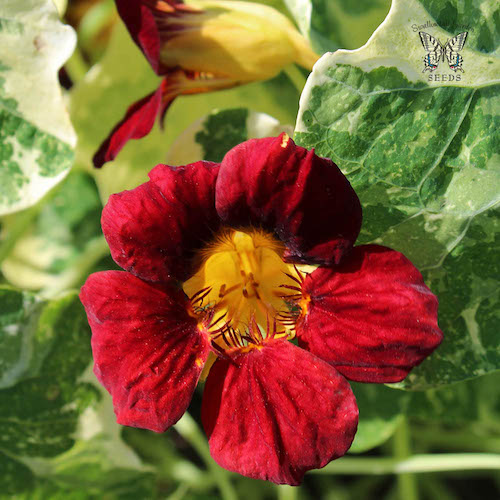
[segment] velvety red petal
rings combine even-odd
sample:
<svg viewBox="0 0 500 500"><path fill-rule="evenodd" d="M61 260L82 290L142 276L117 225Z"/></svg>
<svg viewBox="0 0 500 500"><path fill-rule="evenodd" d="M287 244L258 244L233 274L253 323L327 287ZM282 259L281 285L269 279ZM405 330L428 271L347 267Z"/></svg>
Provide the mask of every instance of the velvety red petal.
<svg viewBox="0 0 500 500"><path fill-rule="evenodd" d="M267 343L260 349L254 349L231 360L218 359L209 373L203 398L202 421L209 440L210 450L213 457L222 467L252 478L267 480L280 484L299 485L306 471L324 466L332 460L345 454L351 444L357 428L358 411L354 396L348 383L337 371L320 359L284 340L274 340Z"/></svg>
<svg viewBox="0 0 500 500"><path fill-rule="evenodd" d="M196 251L211 239L213 232L219 228L219 220L215 208L215 183L219 165L211 162L198 162L184 167L174 167L159 165L150 172L151 181L145 183L132 190L112 195L103 210L101 221L103 232L110 247L112 257L119 265L133 274L150 281L165 281L171 279L186 280L194 271L192 259Z"/></svg>
<svg viewBox="0 0 500 500"><path fill-rule="evenodd" d="M162 69L160 59L160 38L154 14L148 6L146 6L142 0L115 0L118 12L134 41L142 51L156 73L161 75Z"/></svg>
<svg viewBox="0 0 500 500"><path fill-rule="evenodd" d="M100 168L105 163L114 159L129 140L134 139L139 139L147 135L151 130L158 115L163 113L162 97L165 83L163 81L156 91L148 95L130 106L127 111L124 117L113 129L93 157L93 163L96 168Z"/></svg>
<svg viewBox="0 0 500 500"><path fill-rule="evenodd" d="M207 340L200 334L195 320L189 316L186 309L187 299L183 293L158 286L153 286L125 272L107 271L90 275L81 291L80 298L85 308L92 331L92 348L94 359L94 371L98 379L112 396L118 424L125 425L163 432L177 421L188 407L209 351Z"/></svg>
<svg viewBox="0 0 500 500"><path fill-rule="evenodd" d="M169 38L174 36L179 28L173 23L170 28L165 21L170 17L177 20L182 13L200 12L199 8L187 5L181 0L115 0L118 12L132 38L143 53L155 72L161 76L169 69L163 65L161 59L161 45Z"/></svg>
<svg viewBox="0 0 500 500"><path fill-rule="evenodd" d="M285 259L289 261L324 264L338 263L342 255L351 248L359 232L361 221L361 208L358 198L345 177L331 160L318 157L314 153L296 145L283 133L279 138L252 139L236 146L223 159L216 187L216 206L220 216L227 224L234 227L255 226L274 232L286 245Z"/></svg>
<svg viewBox="0 0 500 500"><path fill-rule="evenodd" d="M441 343L442 335L437 323L438 300L426 286L419 271L399 252L377 245L356 246L337 268L319 268L306 277L301 289L311 297L306 314L297 329L299 345L331 364L346 377L354 381L383 383L400 381Z"/></svg>

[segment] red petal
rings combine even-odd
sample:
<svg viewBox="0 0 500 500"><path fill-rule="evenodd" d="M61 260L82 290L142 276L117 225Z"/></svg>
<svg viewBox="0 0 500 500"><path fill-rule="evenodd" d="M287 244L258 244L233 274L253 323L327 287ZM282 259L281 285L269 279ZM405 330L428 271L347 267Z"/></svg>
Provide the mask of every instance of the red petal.
<svg viewBox="0 0 500 500"><path fill-rule="evenodd" d="M113 129L93 157L93 163L96 168L100 168L105 163L114 159L129 140L134 139L139 139L147 135L151 130L154 124L156 117L164 112L164 107L162 104L162 95L164 91L164 81L156 91L148 95L130 106L127 111L124 117Z"/></svg>
<svg viewBox="0 0 500 500"><path fill-rule="evenodd" d="M200 9L184 4L182 0L115 0L118 12L133 39L143 53L155 72L163 76L168 69L161 63L161 45L169 38L174 36L179 28L178 24L182 25L182 21L178 21L181 13L199 13ZM169 16L179 23L173 22L170 28L166 21ZM189 28L189 20L186 27Z"/></svg>
<svg viewBox="0 0 500 500"><path fill-rule="evenodd" d="M351 248L359 232L361 221L361 209L358 198L345 177L331 160L318 157L314 153L296 145L283 133L279 138L252 139L233 148L223 159L216 189L216 206L220 216L228 224L234 227L251 225L274 231L287 247L285 258L290 261L324 264L337 263L345 251Z"/></svg>
<svg viewBox="0 0 500 500"><path fill-rule="evenodd" d="M165 281L172 278L183 281L192 274L192 258L195 252L207 242L219 226L219 221L215 208L215 182L220 165L210 162L199 162L176 168L163 165L159 165L149 173L151 180L132 190L112 195L102 213L102 227L113 257L117 264L141 278L152 281Z"/></svg>
<svg viewBox="0 0 500 500"><path fill-rule="evenodd" d="M149 429L158 432L163 432L180 418L189 404L208 354L208 342L200 334L195 320L188 315L186 298L183 293L148 284L128 273L117 271L107 271L90 275L82 289L80 297L85 308L92 331L92 347L95 365L94 371L98 379L111 394L118 424Z"/></svg>
<svg viewBox="0 0 500 500"><path fill-rule="evenodd" d="M267 342L262 349L254 349L230 361L219 359L209 373L203 398L202 415L203 424L209 439L210 450L213 457L222 467L249 477L294 485L299 485L305 472L311 469L323 467L332 460L345 454L350 446L357 428L358 410L349 384L337 371L316 357L283 340Z"/></svg>
<svg viewBox="0 0 500 500"><path fill-rule="evenodd" d="M115 0L118 12L133 39L142 51L155 72L158 74L162 73L160 58L160 38L155 18L150 8L145 5L141 0Z"/></svg>
<svg viewBox="0 0 500 500"><path fill-rule="evenodd" d="M437 324L438 301L426 286L419 271L400 253L378 245L356 246L350 255L336 268L319 268L307 277L302 286L303 291L310 296L307 313L297 330L300 345L331 364L346 377L354 381L383 383L400 381L439 345L443 336Z"/></svg>

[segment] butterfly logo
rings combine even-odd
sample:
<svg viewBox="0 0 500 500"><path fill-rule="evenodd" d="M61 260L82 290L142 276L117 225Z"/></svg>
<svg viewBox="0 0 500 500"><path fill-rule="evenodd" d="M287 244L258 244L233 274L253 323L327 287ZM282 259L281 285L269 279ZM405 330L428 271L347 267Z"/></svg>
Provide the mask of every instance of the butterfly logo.
<svg viewBox="0 0 500 500"><path fill-rule="evenodd" d="M449 68L455 72L459 69L463 74L464 70L462 68L463 58L459 53L463 48L467 38L468 32L462 32L446 42L443 47L441 42L426 32L419 32L422 44L424 48L428 53L423 59L425 67L423 71L424 72L428 70L432 72L436 70L440 62L445 60L445 56L449 66Z"/></svg>

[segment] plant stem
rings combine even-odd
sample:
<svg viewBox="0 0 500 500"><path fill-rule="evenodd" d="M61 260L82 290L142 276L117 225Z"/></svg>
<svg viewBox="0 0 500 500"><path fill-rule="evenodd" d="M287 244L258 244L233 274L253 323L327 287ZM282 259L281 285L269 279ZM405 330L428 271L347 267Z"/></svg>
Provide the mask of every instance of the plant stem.
<svg viewBox="0 0 500 500"><path fill-rule="evenodd" d="M319 470L312 470L311 473L322 474L333 474L356 475L370 474L379 475L417 473L442 472L476 470L500 470L500 454L486 453L449 453L447 454L419 454L405 459L389 458L378 458L344 457Z"/></svg>
<svg viewBox="0 0 500 500"><path fill-rule="evenodd" d="M182 418L176 423L175 428L180 435L190 443L206 464L207 468L211 471L213 478L219 489L223 500L237 500L237 495L229 479L228 473L217 464L211 457L207 443L207 440L192 417L186 412Z"/></svg>
<svg viewBox="0 0 500 500"><path fill-rule="evenodd" d="M297 91L299 95L301 95L306 82L306 79L301 72L298 67L294 64L290 64L283 70L287 76L293 84Z"/></svg>
<svg viewBox="0 0 500 500"><path fill-rule="evenodd" d="M480 451L494 453L500 453L500 439L490 436L480 436L465 432L452 431L440 429L436 431L429 432L429 429L422 429L419 433L419 444L423 443L426 445L437 446L441 448L454 450Z"/></svg>
<svg viewBox="0 0 500 500"><path fill-rule="evenodd" d="M279 485L278 487L277 485L278 492L277 494L278 500L296 500L298 497L298 488L296 487L285 485Z"/></svg>
<svg viewBox="0 0 500 500"><path fill-rule="evenodd" d="M395 432L393 438L393 449L394 457L398 459L403 460L411 456L411 449L409 426L406 418L402 418L400 423ZM397 476L397 486L400 500L418 500L418 484L415 476L410 473L402 473Z"/></svg>
<svg viewBox="0 0 500 500"><path fill-rule="evenodd" d="M85 76L89 68L82 55L78 46L77 46L71 56L66 62L64 66L72 82L75 84L82 80Z"/></svg>

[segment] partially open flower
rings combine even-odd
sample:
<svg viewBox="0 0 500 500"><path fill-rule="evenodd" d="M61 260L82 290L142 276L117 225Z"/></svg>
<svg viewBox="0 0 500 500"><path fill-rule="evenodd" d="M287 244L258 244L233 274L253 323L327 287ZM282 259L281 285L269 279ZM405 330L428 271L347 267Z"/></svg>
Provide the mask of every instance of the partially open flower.
<svg viewBox="0 0 500 500"><path fill-rule="evenodd" d="M208 375L203 398L202 418L213 458L223 467L250 477L298 485L307 470L322 467L348 450L356 432L358 411L348 380L382 383L400 381L441 343L442 334L437 325L437 299L424 284L419 271L400 253L378 245L353 246L361 225L361 210L357 195L334 163L296 145L284 134L277 138L253 139L234 147L220 163L200 162L177 168L160 165L151 171L149 181L133 190L113 195L103 211L102 226L114 260L128 272L111 271L92 274L80 292L91 327L96 376L111 394L119 423L162 432L175 423L186 410L200 377ZM296 338L299 346L287 341Z"/></svg>
<svg viewBox="0 0 500 500"><path fill-rule="evenodd" d="M179 0L116 0L117 8L133 39L142 50L155 72L165 78L157 90L131 106L123 119L119 122L94 156L94 165L98 167L113 159L129 139L137 139L145 136L151 129L157 116L163 118L169 106L177 96L224 89L250 82L272 78L288 65L296 63L310 70L318 56L286 17L271 7L250 2L219 0L191 0L186 4Z"/></svg>

